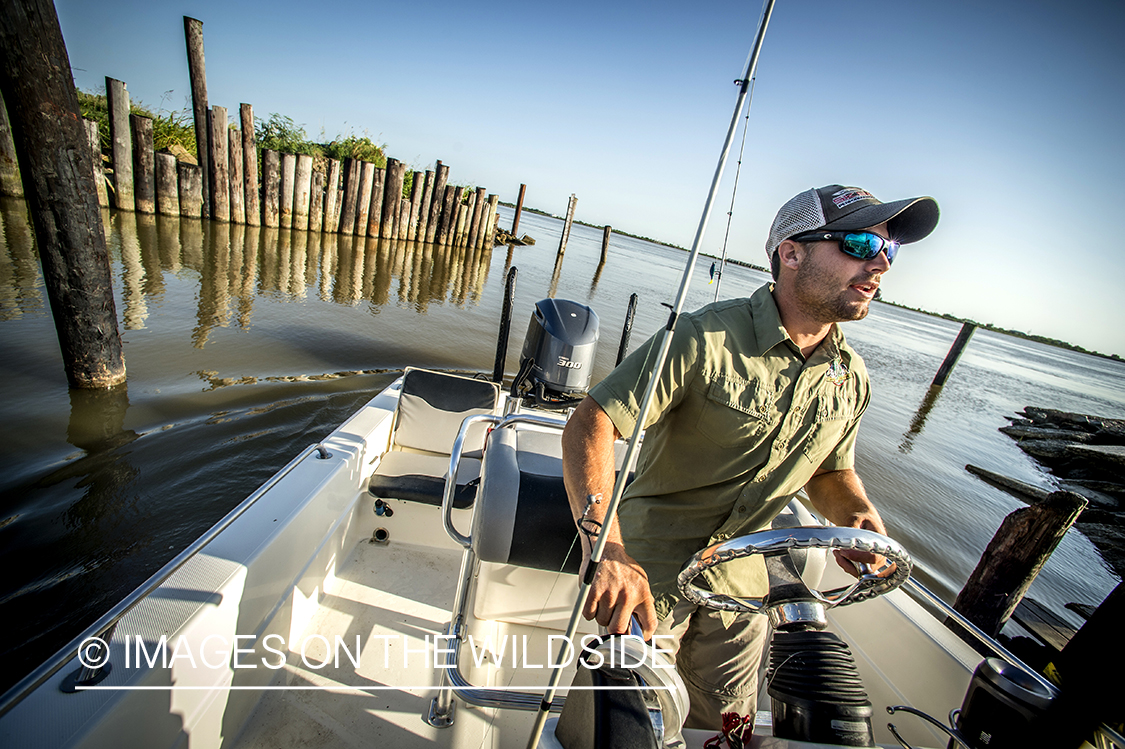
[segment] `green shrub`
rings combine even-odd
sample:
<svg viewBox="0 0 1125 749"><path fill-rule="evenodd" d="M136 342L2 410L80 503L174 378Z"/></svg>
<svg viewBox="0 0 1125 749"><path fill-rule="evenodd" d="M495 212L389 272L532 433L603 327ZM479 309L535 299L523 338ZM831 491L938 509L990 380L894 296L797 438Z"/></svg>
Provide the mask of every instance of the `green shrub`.
<svg viewBox="0 0 1125 749"><path fill-rule="evenodd" d="M310 155L315 157L323 155L324 149L319 145L310 141L303 127L296 124L291 118L272 112L267 120L255 119L255 134L258 147L262 149L274 150L281 153Z"/></svg>
<svg viewBox="0 0 1125 749"><path fill-rule="evenodd" d="M339 136L324 146L324 154L329 158L340 160L352 158L375 163L376 167L382 168L386 166L385 145L381 146L373 142L367 134L359 136L350 131L345 135Z"/></svg>
<svg viewBox="0 0 1125 749"><path fill-rule="evenodd" d="M177 144L194 156L197 152L194 127L192 114L186 110L175 112L169 112L162 109L155 113L148 109L139 101L130 101L130 113L153 119L154 150L159 151ZM76 89L82 118L95 120L98 124L100 144L103 152L110 150L109 113L106 95L87 92Z"/></svg>

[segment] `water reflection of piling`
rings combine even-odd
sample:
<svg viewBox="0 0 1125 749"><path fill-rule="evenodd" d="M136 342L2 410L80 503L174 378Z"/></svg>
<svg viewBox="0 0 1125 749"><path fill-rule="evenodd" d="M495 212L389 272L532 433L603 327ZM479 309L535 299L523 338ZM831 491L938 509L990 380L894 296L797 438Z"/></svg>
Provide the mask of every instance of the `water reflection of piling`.
<svg viewBox="0 0 1125 749"><path fill-rule="evenodd" d="M143 330L148 313L145 291L145 272L141 257L140 247L137 235L137 222L138 214L126 211L118 211L114 217L121 240L120 248L122 268L122 280L123 322L126 330Z"/></svg>
<svg viewBox="0 0 1125 749"><path fill-rule="evenodd" d="M0 254L0 320L16 319L24 314L44 309L44 304L39 263L34 251L34 242L27 212L27 204L20 198L2 198L0 202L0 221L2 228L0 239L4 245L4 252Z"/></svg>
<svg viewBox="0 0 1125 749"><path fill-rule="evenodd" d="M228 228L212 223L207 239L208 250L202 268L197 316L197 323L192 332L193 345L197 348L203 348L209 339L212 330L216 327L224 327L229 323L230 255L231 242Z"/></svg>
<svg viewBox="0 0 1125 749"><path fill-rule="evenodd" d="M922 432L927 418L942 391L942 387L938 385L931 385L927 391L920 406L914 415L899 447L901 453L909 453L917 436Z"/></svg>

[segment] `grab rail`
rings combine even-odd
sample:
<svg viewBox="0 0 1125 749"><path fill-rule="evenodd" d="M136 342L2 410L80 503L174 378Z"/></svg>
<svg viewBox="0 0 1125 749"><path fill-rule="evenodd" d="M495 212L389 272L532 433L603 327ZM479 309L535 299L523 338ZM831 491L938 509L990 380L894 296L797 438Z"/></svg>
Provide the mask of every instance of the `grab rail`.
<svg viewBox="0 0 1125 749"><path fill-rule="evenodd" d="M29 694L53 676L77 655L83 643L93 637L100 637L109 633L124 616L168 579L205 546L242 515L283 478L314 452L319 453L319 459L328 459L332 455L319 443L307 448L199 538L150 577L146 582L117 604L48 660L6 692L0 699L0 716L4 715L16 706ZM96 674L104 665L94 669L87 669L87 675L92 670Z"/></svg>

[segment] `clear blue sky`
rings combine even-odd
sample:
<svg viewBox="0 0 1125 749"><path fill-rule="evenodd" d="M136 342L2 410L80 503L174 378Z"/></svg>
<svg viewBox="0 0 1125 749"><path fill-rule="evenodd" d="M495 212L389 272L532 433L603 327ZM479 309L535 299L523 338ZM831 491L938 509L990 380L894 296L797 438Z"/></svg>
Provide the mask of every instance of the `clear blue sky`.
<svg viewBox="0 0 1125 749"><path fill-rule="evenodd" d="M106 75L125 80L132 95L151 108L184 109L190 96L181 16L203 20L210 103L233 109L250 102L259 118L278 111L327 139L350 129L387 144L389 154L423 169L441 158L458 184L480 184L510 202L526 182L528 205L562 215L570 193L578 194L577 218L689 247L735 100L734 80L741 72L762 9L758 2L435 2L273 2L110 0L55 0L78 86L99 90ZM764 265L763 242L777 206L802 189L837 182L862 186L885 200L932 194L942 206L943 219L932 238L903 252L882 288L888 300L1066 340L1097 351L1125 355L1125 257L1117 233L1122 201L1125 46L1125 3L1115 0L972 2L965 0L778 0L761 57L728 254ZM720 253L734 163L702 250Z"/></svg>

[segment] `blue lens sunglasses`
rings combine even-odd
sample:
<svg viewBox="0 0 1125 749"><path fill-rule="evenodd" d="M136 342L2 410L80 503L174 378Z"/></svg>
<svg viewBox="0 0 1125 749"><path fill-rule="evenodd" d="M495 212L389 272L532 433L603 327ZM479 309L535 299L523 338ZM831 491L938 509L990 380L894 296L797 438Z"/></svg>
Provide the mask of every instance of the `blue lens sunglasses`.
<svg viewBox="0 0 1125 749"><path fill-rule="evenodd" d="M886 251L888 263L892 263L901 247L901 243L870 232L853 232L820 230L805 233L792 237L793 241L801 242L824 241L838 241L842 252L850 256L863 260L868 260L874 258L882 251Z"/></svg>

